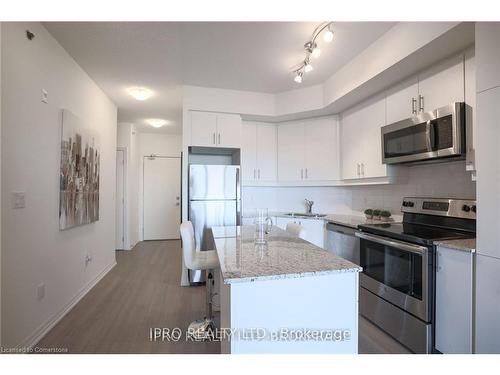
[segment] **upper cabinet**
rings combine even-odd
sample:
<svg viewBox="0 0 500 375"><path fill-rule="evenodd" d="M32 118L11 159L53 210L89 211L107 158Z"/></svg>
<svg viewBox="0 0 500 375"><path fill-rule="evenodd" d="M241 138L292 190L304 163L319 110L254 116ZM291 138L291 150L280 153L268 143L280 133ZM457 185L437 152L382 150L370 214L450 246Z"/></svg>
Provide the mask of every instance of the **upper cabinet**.
<svg viewBox="0 0 500 375"><path fill-rule="evenodd" d="M192 111L188 111L191 118L191 146L224 147L239 148L241 141L241 116L233 114L224 114L208 112Z"/></svg>
<svg viewBox="0 0 500 375"><path fill-rule="evenodd" d="M242 128L242 143L241 147L242 157L242 174L243 184L249 185L267 183L276 181L277 171L277 130L274 124L250 122L244 122Z"/></svg>
<svg viewBox="0 0 500 375"><path fill-rule="evenodd" d="M494 87L500 86L500 64L498 63L500 60L500 22L476 22L475 27L475 38L476 42L475 46L477 59L477 75L476 90L478 93Z"/></svg>
<svg viewBox="0 0 500 375"><path fill-rule="evenodd" d="M381 138L380 131L381 127L385 125L385 100L384 96L379 95L343 113L341 123L341 150L342 172L342 180L387 177L387 171L386 166L382 164L381 149Z"/></svg>
<svg viewBox="0 0 500 375"><path fill-rule="evenodd" d="M386 109L387 125L416 115L422 112L430 111L448 105L453 102L461 102L465 101L465 87L464 56L462 54L441 62L424 71L417 75L411 77L400 84L386 90Z"/></svg>
<svg viewBox="0 0 500 375"><path fill-rule="evenodd" d="M419 80L418 84L419 92L418 109L422 112L426 112L448 105L453 102L461 102L465 101L464 66L464 56L460 55L444 61L434 66L418 75Z"/></svg>
<svg viewBox="0 0 500 375"><path fill-rule="evenodd" d="M331 181L338 180L339 176L338 141L338 122L336 117L324 117L286 123L278 124L278 178L280 182L297 182L306 184L321 181Z"/></svg>

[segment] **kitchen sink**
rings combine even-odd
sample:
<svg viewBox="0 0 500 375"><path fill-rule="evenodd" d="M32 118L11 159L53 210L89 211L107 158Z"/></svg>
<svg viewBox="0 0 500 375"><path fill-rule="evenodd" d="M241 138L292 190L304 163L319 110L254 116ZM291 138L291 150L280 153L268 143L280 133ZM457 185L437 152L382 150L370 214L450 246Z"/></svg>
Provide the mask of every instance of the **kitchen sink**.
<svg viewBox="0 0 500 375"><path fill-rule="evenodd" d="M305 213L290 212L292 213L288 213L284 214L285 216L296 217L301 217L308 218L306 217L317 218L321 218L327 216L326 214Z"/></svg>

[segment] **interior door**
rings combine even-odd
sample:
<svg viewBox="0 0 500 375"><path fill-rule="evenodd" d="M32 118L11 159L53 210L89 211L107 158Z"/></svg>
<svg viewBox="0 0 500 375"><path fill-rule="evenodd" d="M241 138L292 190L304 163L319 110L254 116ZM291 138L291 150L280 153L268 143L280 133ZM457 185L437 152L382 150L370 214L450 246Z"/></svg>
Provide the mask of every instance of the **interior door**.
<svg viewBox="0 0 500 375"><path fill-rule="evenodd" d="M125 175L124 170L125 159L124 150L117 150L116 163L116 220L115 243L115 247L117 250L121 250L125 249L125 222L124 218L125 212L125 188L124 190L125 183L124 179Z"/></svg>
<svg viewBox="0 0 500 375"><path fill-rule="evenodd" d="M144 240L179 239L180 212L180 189L181 163L180 158L172 157L146 157L144 160L144 223L143 234Z"/></svg>

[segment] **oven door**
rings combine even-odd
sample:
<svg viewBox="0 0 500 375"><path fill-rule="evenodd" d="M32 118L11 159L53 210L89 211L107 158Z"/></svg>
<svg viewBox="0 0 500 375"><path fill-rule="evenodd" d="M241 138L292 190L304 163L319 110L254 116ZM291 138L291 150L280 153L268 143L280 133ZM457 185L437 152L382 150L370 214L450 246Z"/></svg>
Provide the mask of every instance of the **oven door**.
<svg viewBox="0 0 500 375"><path fill-rule="evenodd" d="M361 286L389 302L395 305L426 322L431 322L431 277L430 248L357 231L356 236L360 238L360 264L363 268L363 272L360 277Z"/></svg>
<svg viewBox="0 0 500 375"><path fill-rule="evenodd" d="M385 126L381 128L382 147L382 157L383 163L390 164L425 160L434 158L461 155L465 150L464 141L465 121L464 117L465 111L465 107L464 103L453 103L453 104L403 120L393 124Z"/></svg>

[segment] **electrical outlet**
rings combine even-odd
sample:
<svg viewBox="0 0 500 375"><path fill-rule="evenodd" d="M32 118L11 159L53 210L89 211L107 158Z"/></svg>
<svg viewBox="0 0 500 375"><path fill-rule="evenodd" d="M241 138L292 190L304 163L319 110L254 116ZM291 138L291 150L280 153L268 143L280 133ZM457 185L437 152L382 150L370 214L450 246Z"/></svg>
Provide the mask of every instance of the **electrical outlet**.
<svg viewBox="0 0 500 375"><path fill-rule="evenodd" d="M25 192L23 191L15 191L13 192L12 193L12 208L15 209L25 208Z"/></svg>
<svg viewBox="0 0 500 375"><path fill-rule="evenodd" d="M37 286L37 298L38 300L42 300L45 296L46 288L44 283L42 283Z"/></svg>
<svg viewBox="0 0 500 375"><path fill-rule="evenodd" d="M48 94L47 90L43 89L41 91L41 100L42 102L47 104L48 102Z"/></svg>

